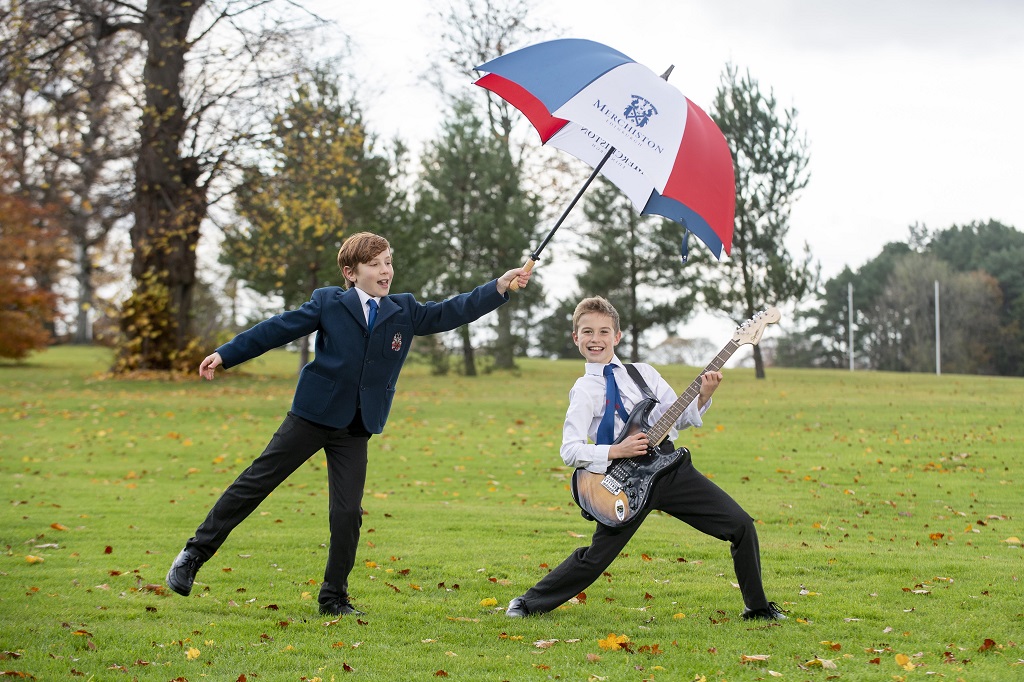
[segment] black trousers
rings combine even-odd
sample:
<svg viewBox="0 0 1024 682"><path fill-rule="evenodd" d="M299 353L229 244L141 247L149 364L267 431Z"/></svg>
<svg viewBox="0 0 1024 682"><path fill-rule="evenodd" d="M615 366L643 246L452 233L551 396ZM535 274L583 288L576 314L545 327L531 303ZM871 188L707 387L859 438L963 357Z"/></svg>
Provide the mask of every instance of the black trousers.
<svg viewBox="0 0 1024 682"><path fill-rule="evenodd" d="M327 562L318 602L325 603L348 596L347 579L354 565L362 519L361 504L367 469L367 445L370 434L363 428L359 412L348 429L335 429L315 424L289 413L263 452L222 494L185 547L204 562L214 555L234 528L250 515L270 493L302 464L321 449L325 450L328 473L330 542Z"/></svg>
<svg viewBox="0 0 1024 682"><path fill-rule="evenodd" d="M579 548L522 596L530 613L544 613L556 608L584 590L597 580L623 549L652 509L658 509L686 523L705 534L730 542L734 568L745 606L752 609L766 608L768 603L762 586L759 547L753 519L725 492L695 469L688 456L681 466L659 480L652 491L649 507L634 522L625 527L613 528L597 523L590 547Z"/></svg>

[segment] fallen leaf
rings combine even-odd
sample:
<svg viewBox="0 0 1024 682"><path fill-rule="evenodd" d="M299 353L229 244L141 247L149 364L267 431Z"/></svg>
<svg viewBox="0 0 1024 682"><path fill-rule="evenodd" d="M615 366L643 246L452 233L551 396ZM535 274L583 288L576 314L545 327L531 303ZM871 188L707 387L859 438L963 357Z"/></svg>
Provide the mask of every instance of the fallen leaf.
<svg viewBox="0 0 1024 682"><path fill-rule="evenodd" d="M186 651L186 659L190 661L195 660L201 655L201 651L193 647L189 647Z"/></svg>
<svg viewBox="0 0 1024 682"><path fill-rule="evenodd" d="M549 640L539 640L534 642L533 645L538 648L545 649L549 648L559 641L558 639L551 639Z"/></svg>
<svg viewBox="0 0 1024 682"><path fill-rule="evenodd" d="M599 647L604 650L614 651L621 649L627 649L630 642L628 635L616 635L613 633L609 633L608 637L602 640L598 640Z"/></svg>
<svg viewBox="0 0 1024 682"><path fill-rule="evenodd" d="M495 598L485 598L479 602L481 606L486 607L495 607L498 603Z"/></svg>
<svg viewBox="0 0 1024 682"><path fill-rule="evenodd" d="M25 559L27 563L31 564L42 563L46 560L40 557L33 555L26 555Z"/></svg>
<svg viewBox="0 0 1024 682"><path fill-rule="evenodd" d="M62 524L58 523L54 523L50 525L50 528L60 531L67 531L68 529L67 527Z"/></svg>
<svg viewBox="0 0 1024 682"><path fill-rule="evenodd" d="M751 662L763 662L769 660L770 655L762 654L751 655L741 654L740 660L741 664L745 664Z"/></svg>

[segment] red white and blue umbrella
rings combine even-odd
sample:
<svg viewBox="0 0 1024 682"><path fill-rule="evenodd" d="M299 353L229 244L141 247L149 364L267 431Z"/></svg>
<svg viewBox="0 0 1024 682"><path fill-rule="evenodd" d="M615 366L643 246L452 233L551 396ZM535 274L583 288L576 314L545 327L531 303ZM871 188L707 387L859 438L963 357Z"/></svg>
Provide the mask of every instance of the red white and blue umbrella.
<svg viewBox="0 0 1024 682"><path fill-rule="evenodd" d="M500 96L521 111L537 129L543 143L569 153L594 167L594 172L527 264L529 269L569 211L599 172L623 191L642 214L657 214L679 222L701 239L717 258L731 251L734 224L735 190L732 158L726 139L709 116L666 81L670 68L663 77L608 46L588 40L564 39L540 43L508 53L475 68L486 73L475 83Z"/></svg>

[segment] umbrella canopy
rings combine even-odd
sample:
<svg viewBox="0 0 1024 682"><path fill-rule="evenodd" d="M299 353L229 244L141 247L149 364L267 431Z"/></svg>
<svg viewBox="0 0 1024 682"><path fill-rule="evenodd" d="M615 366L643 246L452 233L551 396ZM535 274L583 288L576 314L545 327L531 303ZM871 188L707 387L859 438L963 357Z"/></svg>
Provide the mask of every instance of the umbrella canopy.
<svg viewBox="0 0 1024 682"><path fill-rule="evenodd" d="M699 237L718 258L731 251L735 205L735 190L732 157L725 138L710 117L666 81L651 70L608 46L590 40L562 39L537 44L503 55L476 68L486 74L475 83L493 92L520 110L536 128L543 143L561 149L590 164L627 195L642 214L656 214L675 220Z"/></svg>

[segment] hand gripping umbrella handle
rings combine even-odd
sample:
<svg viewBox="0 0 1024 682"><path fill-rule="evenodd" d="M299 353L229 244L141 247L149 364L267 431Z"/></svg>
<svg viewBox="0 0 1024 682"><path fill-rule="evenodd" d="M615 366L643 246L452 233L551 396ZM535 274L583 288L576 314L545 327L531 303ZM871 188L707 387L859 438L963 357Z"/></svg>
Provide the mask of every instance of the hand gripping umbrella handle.
<svg viewBox="0 0 1024 682"><path fill-rule="evenodd" d="M535 265L537 261L530 257L523 266L523 270L527 273L531 272ZM518 291L520 288L518 278L513 278L512 282L510 283L509 288L512 291Z"/></svg>

